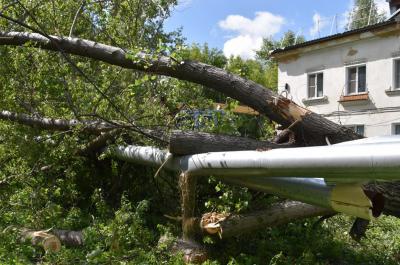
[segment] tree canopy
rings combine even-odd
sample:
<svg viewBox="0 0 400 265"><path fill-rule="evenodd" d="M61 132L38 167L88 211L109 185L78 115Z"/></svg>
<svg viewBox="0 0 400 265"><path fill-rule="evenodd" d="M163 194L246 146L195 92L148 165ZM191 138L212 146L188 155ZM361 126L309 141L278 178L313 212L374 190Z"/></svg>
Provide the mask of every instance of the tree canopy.
<svg viewBox="0 0 400 265"><path fill-rule="evenodd" d="M374 0L355 0L353 10L349 13L348 18L348 24L347 28L350 30L361 28L366 26L375 24L381 22L385 19L385 14L380 12L379 11L377 5Z"/></svg>

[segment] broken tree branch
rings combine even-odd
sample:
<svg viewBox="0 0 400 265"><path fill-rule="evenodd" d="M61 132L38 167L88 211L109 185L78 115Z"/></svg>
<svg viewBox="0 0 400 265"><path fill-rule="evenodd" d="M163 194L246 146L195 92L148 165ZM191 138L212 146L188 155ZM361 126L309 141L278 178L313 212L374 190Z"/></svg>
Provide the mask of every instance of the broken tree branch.
<svg viewBox="0 0 400 265"><path fill-rule="evenodd" d="M15 122L25 125L39 128L48 130L63 131L67 131L77 127L81 127L81 130L91 133L97 133L105 131L109 131L116 128L118 126L107 123L99 121L79 121L74 119L70 120L62 119L49 118L37 117L20 113L16 113L4 110L0 111L0 119L3 120Z"/></svg>
<svg viewBox="0 0 400 265"><path fill-rule="evenodd" d="M101 134L94 139L88 143L82 148L77 151L78 156L79 155L87 155L92 154L99 151L107 146L108 142L115 138L121 131L121 129L116 129L109 131Z"/></svg>

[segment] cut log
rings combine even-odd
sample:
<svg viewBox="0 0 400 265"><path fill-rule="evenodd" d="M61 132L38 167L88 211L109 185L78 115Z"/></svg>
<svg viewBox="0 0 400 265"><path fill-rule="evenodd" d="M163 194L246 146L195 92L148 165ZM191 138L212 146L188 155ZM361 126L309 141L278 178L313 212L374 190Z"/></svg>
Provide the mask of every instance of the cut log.
<svg viewBox="0 0 400 265"><path fill-rule="evenodd" d="M30 240L31 244L36 246L40 246L47 252L56 252L60 251L62 243L67 246L72 246L74 247L83 245L83 236L82 231L75 231L54 229L42 230L35 230L24 228L20 228L22 229L18 229L21 235L24 240Z"/></svg>
<svg viewBox="0 0 400 265"><path fill-rule="evenodd" d="M266 141L260 141L248 138L242 137L223 135L199 132L187 131L173 131L170 136L169 147L169 152L175 155L187 155L211 152L228 151L255 150L260 149L265 150L279 148L295 147L294 144L278 144Z"/></svg>
<svg viewBox="0 0 400 265"><path fill-rule="evenodd" d="M232 215L226 214L208 213L203 215L199 223L199 233L211 235L218 235L222 238L227 238L259 230L264 228L282 225L300 219L324 215L335 213L334 211L324 208L314 206L300 202L288 201L287 202L277 203L266 210L240 215L236 214Z"/></svg>
<svg viewBox="0 0 400 265"><path fill-rule="evenodd" d="M41 246L47 252L56 252L60 251L61 247L61 243L58 237L52 234L51 234L46 230L41 231L37 231L26 229L22 229L21 232L22 237L26 240L30 240L31 244L37 246Z"/></svg>

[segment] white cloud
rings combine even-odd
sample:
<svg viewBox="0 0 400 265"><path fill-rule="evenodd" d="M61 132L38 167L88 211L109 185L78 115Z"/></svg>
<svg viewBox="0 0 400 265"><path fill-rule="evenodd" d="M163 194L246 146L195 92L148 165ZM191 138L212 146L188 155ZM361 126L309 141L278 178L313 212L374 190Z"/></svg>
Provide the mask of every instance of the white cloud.
<svg viewBox="0 0 400 265"><path fill-rule="evenodd" d="M178 11L180 11L180 12L185 10L190 7L193 1L194 0L178 0L178 5L174 8Z"/></svg>
<svg viewBox="0 0 400 265"><path fill-rule="evenodd" d="M320 37L321 32L331 23L329 18L322 17L319 13L316 12L313 16L313 26L314 27L310 28L310 34L312 38Z"/></svg>
<svg viewBox="0 0 400 265"><path fill-rule="evenodd" d="M251 59L255 57L256 53L255 51L261 48L262 44L262 37L253 37L250 35L240 35L236 37L229 40L225 42L223 51L225 55L229 57L229 56L233 55L235 56L239 56L244 59Z"/></svg>
<svg viewBox="0 0 400 265"><path fill-rule="evenodd" d="M224 30L236 32L236 35L232 36L225 42L223 50L225 55L229 57L232 55L241 57L244 59L250 59L255 57L255 51L261 48L263 38L272 36L279 32L285 21L283 17L267 12L256 12L253 20L240 15L230 15L218 23L219 27Z"/></svg>

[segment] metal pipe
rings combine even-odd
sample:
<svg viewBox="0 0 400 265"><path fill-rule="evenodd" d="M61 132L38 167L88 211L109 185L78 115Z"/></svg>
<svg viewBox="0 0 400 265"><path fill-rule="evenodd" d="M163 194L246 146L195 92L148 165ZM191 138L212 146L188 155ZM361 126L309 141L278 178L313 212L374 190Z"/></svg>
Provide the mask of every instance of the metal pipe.
<svg viewBox="0 0 400 265"><path fill-rule="evenodd" d="M352 143L326 146L277 149L266 151L250 151L216 152L177 157L173 157L169 153L154 149L132 146L115 150L114 155L129 159L133 162L138 159L150 163L162 164L168 158L169 160L164 167L194 175L239 176L290 177L325 178L346 181L351 175L351 179L370 180L391 180L400 179L400 141L381 141L376 143Z"/></svg>

